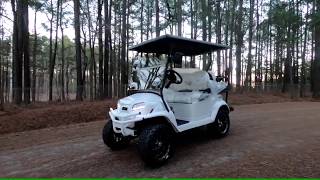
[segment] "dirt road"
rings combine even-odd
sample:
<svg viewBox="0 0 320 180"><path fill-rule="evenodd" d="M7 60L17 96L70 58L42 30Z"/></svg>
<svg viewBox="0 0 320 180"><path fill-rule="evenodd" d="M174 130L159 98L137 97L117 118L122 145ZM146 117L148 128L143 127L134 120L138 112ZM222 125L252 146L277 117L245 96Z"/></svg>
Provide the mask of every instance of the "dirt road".
<svg viewBox="0 0 320 180"><path fill-rule="evenodd" d="M105 122L101 121L18 133L13 134L1 135L0 140L0 177L7 177L320 177L320 103L312 102L292 102L288 103L280 103L236 106L235 111L231 114L232 124L229 137L221 139L211 139L204 137L202 131L198 131L184 135L180 138L175 155L168 164L158 169L151 169L145 166L139 158L134 143L128 149L117 152L112 152L105 147L101 139L101 130Z"/></svg>

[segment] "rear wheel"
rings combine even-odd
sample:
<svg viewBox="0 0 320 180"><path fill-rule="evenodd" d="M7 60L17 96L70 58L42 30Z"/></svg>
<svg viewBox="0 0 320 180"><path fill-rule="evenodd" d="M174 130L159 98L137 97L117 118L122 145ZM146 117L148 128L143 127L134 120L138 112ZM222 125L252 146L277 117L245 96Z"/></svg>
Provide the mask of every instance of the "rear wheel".
<svg viewBox="0 0 320 180"><path fill-rule="evenodd" d="M162 165L168 161L171 156L172 158L173 152L172 135L173 133L171 129L167 126L162 124L159 124L155 125L149 126L143 129L139 137L138 148L138 150L143 161L148 165L152 167L158 167Z"/></svg>
<svg viewBox="0 0 320 180"><path fill-rule="evenodd" d="M116 133L114 132L113 128L112 121L108 121L106 125L105 125L103 129L102 136L104 142L110 149L115 150L119 150L125 148L129 143L129 139L128 137L124 137L122 134Z"/></svg>
<svg viewBox="0 0 320 180"><path fill-rule="evenodd" d="M226 136L229 132L230 126L230 122L229 115L228 111L220 109L218 113L214 122L208 125L208 129L210 134L215 136L216 137L222 137Z"/></svg>

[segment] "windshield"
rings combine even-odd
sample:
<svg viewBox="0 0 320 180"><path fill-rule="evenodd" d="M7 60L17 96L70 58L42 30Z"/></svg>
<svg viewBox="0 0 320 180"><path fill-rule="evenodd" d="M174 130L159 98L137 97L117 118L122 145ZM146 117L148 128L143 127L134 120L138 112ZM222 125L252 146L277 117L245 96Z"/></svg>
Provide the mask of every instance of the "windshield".
<svg viewBox="0 0 320 180"><path fill-rule="evenodd" d="M133 61L132 68L132 73L130 85L130 89L143 90L150 89L155 90L159 90L161 87L163 81L162 80L164 76L166 57L162 56L158 57L151 56L147 56L141 57L142 56L138 56L134 58L133 57L132 63Z"/></svg>

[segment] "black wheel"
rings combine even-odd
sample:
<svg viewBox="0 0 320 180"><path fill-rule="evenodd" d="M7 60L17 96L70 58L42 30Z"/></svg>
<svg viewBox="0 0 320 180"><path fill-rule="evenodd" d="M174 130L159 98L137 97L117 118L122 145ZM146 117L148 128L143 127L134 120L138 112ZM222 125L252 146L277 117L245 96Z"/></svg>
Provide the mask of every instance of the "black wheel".
<svg viewBox="0 0 320 180"><path fill-rule="evenodd" d="M208 125L208 129L210 134L216 137L222 137L226 136L229 132L230 126L230 122L229 115L228 111L224 110L219 110L219 111L214 122Z"/></svg>
<svg viewBox="0 0 320 180"><path fill-rule="evenodd" d="M129 140L128 137L124 137L122 134L116 133L114 132L112 122L111 120L107 122L103 129L102 137L104 142L110 149L115 150L119 150L124 148L129 144Z"/></svg>
<svg viewBox="0 0 320 180"><path fill-rule="evenodd" d="M162 124L159 124L155 125L149 126L143 129L139 137L138 148L138 150L142 159L148 166L153 167L158 167L162 165L167 162L170 157L172 157L173 153L173 146L172 139L173 131L167 126Z"/></svg>

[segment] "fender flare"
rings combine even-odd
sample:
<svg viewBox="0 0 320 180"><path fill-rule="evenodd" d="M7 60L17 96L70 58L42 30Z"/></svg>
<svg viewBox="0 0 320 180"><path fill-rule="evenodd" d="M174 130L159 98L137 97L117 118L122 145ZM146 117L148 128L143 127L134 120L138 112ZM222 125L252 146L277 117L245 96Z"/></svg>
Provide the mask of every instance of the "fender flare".
<svg viewBox="0 0 320 180"><path fill-rule="evenodd" d="M135 124L135 128L136 127L138 131L147 126L155 124L165 124L172 128L172 129L174 132L178 132L177 127L176 129L176 124L175 117L170 117L164 114L157 114L159 115L149 116L147 117L142 119L141 121L137 121Z"/></svg>
<svg viewBox="0 0 320 180"><path fill-rule="evenodd" d="M227 111L228 115L230 113L230 109L228 105L225 101L221 100L222 101L218 101L214 104L212 110L213 108L213 111L211 115L212 122L214 122L218 113L220 110L224 110Z"/></svg>

